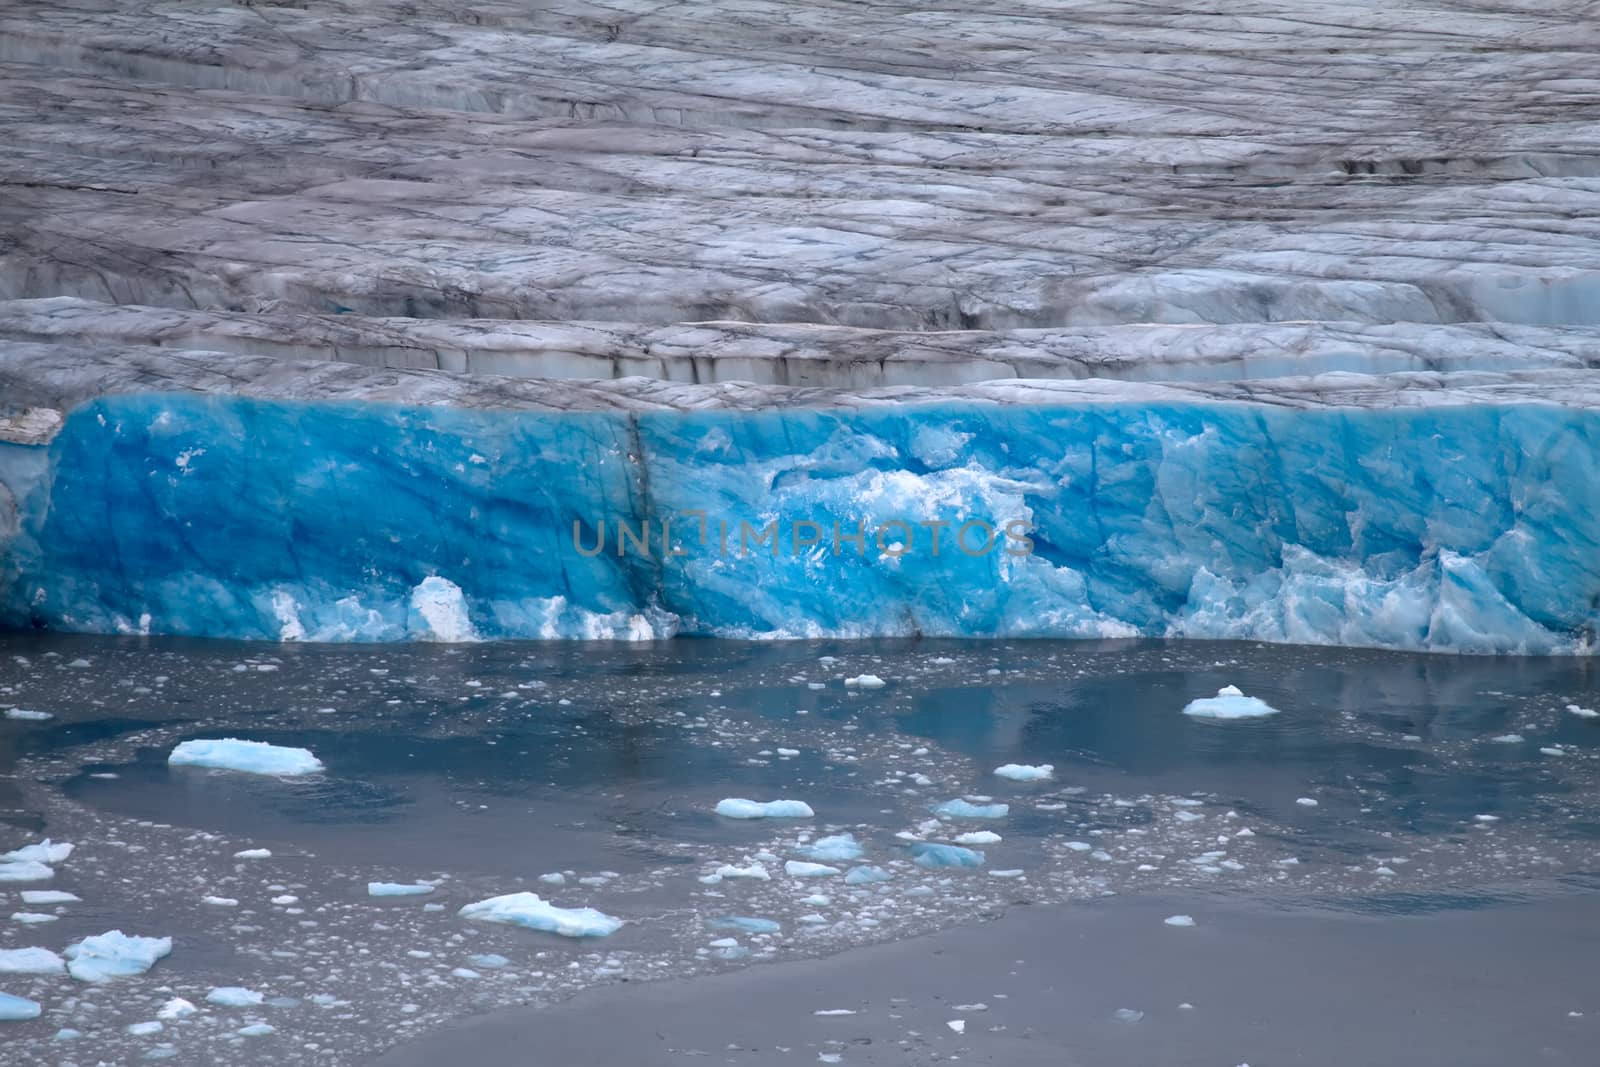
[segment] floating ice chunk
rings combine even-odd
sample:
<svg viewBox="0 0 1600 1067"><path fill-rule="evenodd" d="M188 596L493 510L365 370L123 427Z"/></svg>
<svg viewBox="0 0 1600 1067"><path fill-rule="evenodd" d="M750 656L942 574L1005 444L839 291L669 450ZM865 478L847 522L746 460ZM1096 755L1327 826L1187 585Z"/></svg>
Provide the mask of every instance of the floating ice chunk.
<svg viewBox="0 0 1600 1067"><path fill-rule="evenodd" d="M730 878L751 879L763 881L770 880L770 875L766 868L760 863L753 863L747 866L722 865L713 873L720 878Z"/></svg>
<svg viewBox="0 0 1600 1067"><path fill-rule="evenodd" d="M1079 852L1090 852L1093 846L1086 842L1078 841L1070 841L1064 843L1064 847L1072 851Z"/></svg>
<svg viewBox="0 0 1600 1067"><path fill-rule="evenodd" d="M497 969L505 967L510 963L509 958L493 953L468 956L468 961L478 967L490 969Z"/></svg>
<svg viewBox="0 0 1600 1067"><path fill-rule="evenodd" d="M164 1024L160 1021L146 1021L126 1025L125 1032L133 1036L146 1036L161 1032L164 1028Z"/></svg>
<svg viewBox="0 0 1600 1067"><path fill-rule="evenodd" d="M157 1012L157 1018L165 1020L173 1020L185 1018L196 1014L199 1009L191 1002L183 998L173 998L165 1003Z"/></svg>
<svg viewBox="0 0 1600 1067"><path fill-rule="evenodd" d="M1542 754L1552 756L1564 756L1568 754L1563 748L1558 745L1556 746L1542 747L1538 750Z"/></svg>
<svg viewBox="0 0 1600 1067"><path fill-rule="evenodd" d="M984 853L955 845L920 842L909 846L915 864L927 868L957 867L972 868L982 866L985 861Z"/></svg>
<svg viewBox="0 0 1600 1067"><path fill-rule="evenodd" d="M61 957L51 950L40 947L29 947L16 949L0 949L0 974L25 974L40 975L65 973L65 965Z"/></svg>
<svg viewBox="0 0 1600 1067"><path fill-rule="evenodd" d="M1245 696L1237 687L1229 685L1220 689L1215 697L1196 699L1184 707L1183 714L1195 717L1217 719L1236 719L1262 717L1279 713L1277 709L1257 698Z"/></svg>
<svg viewBox="0 0 1600 1067"><path fill-rule="evenodd" d="M481 974L474 970L462 967L457 967L450 972L452 976L465 979L476 979L481 978Z"/></svg>
<svg viewBox="0 0 1600 1067"><path fill-rule="evenodd" d="M1566 705L1566 710L1570 713L1581 718L1590 719L1600 717L1600 711L1573 704Z"/></svg>
<svg viewBox="0 0 1600 1067"><path fill-rule="evenodd" d="M844 679L844 686L852 688L882 688L887 683L881 678L870 673Z"/></svg>
<svg viewBox="0 0 1600 1067"><path fill-rule="evenodd" d="M823 1017L846 1016L852 1016L856 1014L856 1011L851 1009L822 1009L813 1011L813 1015Z"/></svg>
<svg viewBox="0 0 1600 1067"><path fill-rule="evenodd" d="M271 858L273 854L269 849L260 848L239 851L234 853L233 857L237 859L260 859Z"/></svg>
<svg viewBox="0 0 1600 1067"><path fill-rule="evenodd" d="M47 838L38 843L22 847L0 855L0 862L31 862L52 865L61 863L68 859L76 847L70 843L56 843Z"/></svg>
<svg viewBox="0 0 1600 1067"><path fill-rule="evenodd" d="M819 877L835 875L841 873L839 868L817 863L790 860L785 863L785 872L792 877Z"/></svg>
<svg viewBox="0 0 1600 1067"><path fill-rule="evenodd" d="M727 916L709 921L709 925L715 929L735 930L752 934L768 934L781 932L780 924L771 920L757 917Z"/></svg>
<svg viewBox="0 0 1600 1067"><path fill-rule="evenodd" d="M261 1005L265 999L264 994L242 987L217 987L210 990L205 998L208 1003L225 1007L252 1007Z"/></svg>
<svg viewBox="0 0 1600 1067"><path fill-rule="evenodd" d="M57 921L58 916L50 914L31 912L15 912L10 915L10 920L24 924L38 924Z"/></svg>
<svg viewBox="0 0 1600 1067"><path fill-rule="evenodd" d="M736 798L728 798L720 801L715 808L717 814L727 818L740 819L781 818L811 818L816 814L809 805L801 801L791 800L779 800L760 802Z"/></svg>
<svg viewBox="0 0 1600 1067"><path fill-rule="evenodd" d="M864 851L862 847L855 839L850 833L820 837L804 853L811 859L820 861L837 862L849 861L860 858Z"/></svg>
<svg viewBox="0 0 1600 1067"><path fill-rule="evenodd" d="M1316 807L1320 804L1316 799L1308 797L1298 797L1295 802L1297 805L1305 807Z"/></svg>
<svg viewBox="0 0 1600 1067"><path fill-rule="evenodd" d="M265 1036L275 1032L275 1027L262 1021L239 1028L235 1032L238 1036L251 1037Z"/></svg>
<svg viewBox="0 0 1600 1067"><path fill-rule="evenodd" d="M875 883L890 880L892 876L887 870L877 866L865 865L851 868L846 874L845 879L846 884L851 885Z"/></svg>
<svg viewBox="0 0 1600 1067"><path fill-rule="evenodd" d="M1003 870L992 870L988 872L990 877L1011 879L1023 877L1026 872L1022 869L1007 869Z"/></svg>
<svg viewBox="0 0 1600 1067"><path fill-rule="evenodd" d="M145 973L160 959L170 954L173 945L170 937L156 938L124 935L119 929L86 938L66 949L64 954L68 961L68 971L73 978L90 983L98 983Z"/></svg>
<svg viewBox="0 0 1600 1067"><path fill-rule="evenodd" d="M963 1034L966 1026L966 1021L961 1019L947 1021L946 1026L957 1034Z"/></svg>
<svg viewBox="0 0 1600 1067"><path fill-rule="evenodd" d="M368 882L367 889L369 896L378 897L388 897L425 895L434 892L435 886L419 883L412 884L377 882Z"/></svg>
<svg viewBox="0 0 1600 1067"><path fill-rule="evenodd" d="M0 883L48 880L54 876L54 869L44 864L33 861L8 861L0 863Z"/></svg>
<svg viewBox="0 0 1600 1067"><path fill-rule="evenodd" d="M547 884L560 885L564 885L566 881L565 875L561 872L552 872L539 875L539 880Z"/></svg>
<svg viewBox="0 0 1600 1067"><path fill-rule="evenodd" d="M46 721L55 717L52 713L18 708L6 709L5 715L7 719L19 721Z"/></svg>
<svg viewBox="0 0 1600 1067"><path fill-rule="evenodd" d="M81 898L70 892L58 890L23 890L20 894L23 903L33 905L42 905L80 902Z"/></svg>
<svg viewBox="0 0 1600 1067"><path fill-rule="evenodd" d="M69 1028L60 1028L53 1036L51 1040L61 1042L74 1040L82 1036L81 1031Z"/></svg>
<svg viewBox="0 0 1600 1067"><path fill-rule="evenodd" d="M0 992L0 1021L23 1021L38 1018L42 1012L40 1003L21 997Z"/></svg>
<svg viewBox="0 0 1600 1067"><path fill-rule="evenodd" d="M623 925L622 921L589 907L569 909L549 904L536 894L529 892L520 892L494 897L462 907L458 913L461 917L473 920L513 925L570 937L597 937L610 935Z"/></svg>
<svg viewBox="0 0 1600 1067"><path fill-rule="evenodd" d="M1053 765L1049 764L1033 765L1011 764L1004 764L993 771L994 775L1014 781L1025 782L1048 780L1053 776Z"/></svg>
<svg viewBox="0 0 1600 1067"><path fill-rule="evenodd" d="M196 739L180 743L169 756L168 763L174 766L192 766L277 776L288 776L320 773L326 768L308 749L274 745L262 742L228 738L224 739Z"/></svg>
<svg viewBox="0 0 1600 1067"><path fill-rule="evenodd" d="M968 832L958 835L953 839L957 844L966 845L973 845L996 844L1003 840L1002 836L992 831L984 830Z"/></svg>
<svg viewBox="0 0 1600 1067"><path fill-rule="evenodd" d="M1500 821L1500 816L1489 814L1476 814L1474 817L1475 821L1482 823L1492 823Z"/></svg>
<svg viewBox="0 0 1600 1067"><path fill-rule="evenodd" d="M1005 817L1009 812L1009 805L1004 803L987 804L981 805L972 803L964 799L954 799L935 806L932 810L938 815L959 818L971 818L996 819Z"/></svg>
<svg viewBox="0 0 1600 1067"><path fill-rule="evenodd" d="M229 898L210 895L202 897L202 903L212 906L223 907L234 907L238 906L239 902L236 898Z"/></svg>
<svg viewBox="0 0 1600 1067"><path fill-rule="evenodd" d="M1177 927L1192 927L1196 925L1195 921L1191 916L1184 914L1168 916L1163 922L1167 925Z"/></svg>
<svg viewBox="0 0 1600 1067"><path fill-rule="evenodd" d="M1113 1017L1119 1021L1127 1022L1131 1023L1140 1021L1144 1016L1144 1012L1132 1009L1122 1008L1117 1010L1113 1013Z"/></svg>
<svg viewBox="0 0 1600 1067"><path fill-rule="evenodd" d="M1522 735L1515 733L1508 733L1489 738L1491 742L1506 744L1522 743L1525 739Z"/></svg>

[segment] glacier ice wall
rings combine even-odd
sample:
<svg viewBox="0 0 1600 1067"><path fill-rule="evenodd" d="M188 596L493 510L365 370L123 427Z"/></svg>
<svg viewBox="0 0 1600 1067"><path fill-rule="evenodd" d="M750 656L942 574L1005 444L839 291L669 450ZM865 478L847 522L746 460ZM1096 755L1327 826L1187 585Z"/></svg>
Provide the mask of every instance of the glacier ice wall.
<svg viewBox="0 0 1600 1067"><path fill-rule="evenodd" d="M713 409L561 412L266 399L227 395L133 393L100 397L76 408L48 443L0 445L0 478L11 498L0 623L92 631L153 632L276 640L645 638L684 634L772 638L836 635L1087 636L1169 635L1478 652L1579 652L1588 650L1600 600L1600 526L1593 473L1600 468L1600 416L1591 410L1535 403L1324 407L1205 400L1016 404L964 400L744 412ZM976 526L960 551L949 540L964 522L1028 523L1033 550L1000 534L989 552ZM949 522L935 555L926 523Z"/></svg>

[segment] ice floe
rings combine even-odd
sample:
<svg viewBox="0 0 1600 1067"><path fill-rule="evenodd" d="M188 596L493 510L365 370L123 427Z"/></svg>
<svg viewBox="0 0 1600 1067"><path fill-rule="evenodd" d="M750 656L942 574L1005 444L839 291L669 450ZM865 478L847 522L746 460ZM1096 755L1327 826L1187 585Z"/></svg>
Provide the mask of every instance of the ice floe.
<svg viewBox="0 0 1600 1067"><path fill-rule="evenodd" d="M938 804L932 809L937 815L955 818L969 818L996 819L1005 817L1009 812L1009 805L1004 803L975 804L967 800L958 798Z"/></svg>
<svg viewBox="0 0 1600 1067"><path fill-rule="evenodd" d="M59 890L21 890L20 895L23 903L31 905L39 905L58 904L79 902L81 898L70 892Z"/></svg>
<svg viewBox="0 0 1600 1067"><path fill-rule="evenodd" d="M837 862L848 861L860 858L864 853L862 846L856 841L852 834L846 833L819 838L803 852L809 859L826 862Z"/></svg>
<svg viewBox="0 0 1600 1067"><path fill-rule="evenodd" d="M6 710L5 715L7 719L19 721L46 721L55 717L52 713L18 708L11 708Z"/></svg>
<svg viewBox="0 0 1600 1067"><path fill-rule="evenodd" d="M840 874L840 868L818 863L790 860L785 862L785 872L792 877L822 877Z"/></svg>
<svg viewBox="0 0 1600 1067"><path fill-rule="evenodd" d="M955 867L978 867L984 864L985 858L982 852L954 845L924 842L920 842L910 845L910 851L916 864L928 868Z"/></svg>
<svg viewBox="0 0 1600 1067"><path fill-rule="evenodd" d="M407 884L403 883L369 882L367 886L368 895L374 897L391 897L425 895L434 892L436 887L430 884L420 883Z"/></svg>
<svg viewBox="0 0 1600 1067"><path fill-rule="evenodd" d="M1183 708L1183 714L1194 717L1224 720L1262 717L1280 713L1278 709L1257 698L1247 696L1235 686L1229 685L1220 689L1215 697L1202 698L1192 701Z"/></svg>
<svg viewBox="0 0 1600 1067"><path fill-rule="evenodd" d="M1054 768L1053 764L1029 765L1011 763L1000 766L993 771L993 775L1014 781L1027 782L1046 780L1052 778Z"/></svg>
<svg viewBox="0 0 1600 1067"><path fill-rule="evenodd" d="M40 947L28 947L15 949L0 949L0 974L26 974L35 975L60 974L65 972L65 965L61 957L51 950Z"/></svg>
<svg viewBox="0 0 1600 1067"><path fill-rule="evenodd" d="M197 739L181 742L170 754L168 764L175 766L190 766L276 776L293 776L320 773L326 768L308 749L274 745L263 742L226 738L222 739Z"/></svg>
<svg viewBox="0 0 1600 1067"><path fill-rule="evenodd" d="M264 994L244 987L217 987L210 990L205 998L208 1003L225 1007L252 1007L261 1005L265 999Z"/></svg>
<svg viewBox="0 0 1600 1067"><path fill-rule="evenodd" d="M43 1011L39 1003L22 997L0 992L0 1021L23 1021L38 1018Z"/></svg>
<svg viewBox="0 0 1600 1067"><path fill-rule="evenodd" d="M734 819L787 818L811 818L816 814L806 802L791 800L777 800L761 802L738 798L727 798L719 801L715 809L717 815Z"/></svg>
<svg viewBox="0 0 1600 1067"><path fill-rule="evenodd" d="M68 971L73 978L90 983L98 983L145 973L159 960L170 954L173 945L171 937L157 938L125 935L119 929L86 938L66 949L64 954L68 962Z"/></svg>
<svg viewBox="0 0 1600 1067"><path fill-rule="evenodd" d="M463 906L457 914L466 919L511 925L558 934L567 937L601 937L613 933L623 925L622 921L590 907L572 909L556 907L532 892L518 892L495 897Z"/></svg>

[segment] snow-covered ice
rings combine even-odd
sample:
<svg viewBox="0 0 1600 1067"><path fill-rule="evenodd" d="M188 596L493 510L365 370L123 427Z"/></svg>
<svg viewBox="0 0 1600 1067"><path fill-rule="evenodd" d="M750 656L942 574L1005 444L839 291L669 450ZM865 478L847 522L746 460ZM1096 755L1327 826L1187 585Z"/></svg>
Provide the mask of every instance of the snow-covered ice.
<svg viewBox="0 0 1600 1067"><path fill-rule="evenodd" d="M117 929L85 938L67 948L63 954L68 961L68 972L73 978L90 983L98 983L145 973L158 961L171 953L173 945L171 937L129 936Z"/></svg>
<svg viewBox="0 0 1600 1067"><path fill-rule="evenodd" d="M957 845L979 845L996 844L1003 840L1002 835L988 830L965 832L952 838Z"/></svg>
<svg viewBox="0 0 1600 1067"><path fill-rule="evenodd" d="M720 801L715 808L716 814L734 819L785 818L811 818L816 814L809 805L802 801L781 799L765 802L760 802L737 798L727 798Z"/></svg>
<svg viewBox="0 0 1600 1067"><path fill-rule="evenodd" d="M263 742L227 738L223 739L196 739L182 742L174 748L167 761L174 766L190 766L275 776L294 776L320 773L326 768L308 749L274 745Z"/></svg>
<svg viewBox="0 0 1600 1067"><path fill-rule="evenodd" d="M622 921L590 907L565 909L548 903L536 894L525 891L498 896L464 906L458 913L461 917L478 921L512 925L574 938L607 936L622 927Z"/></svg>
<svg viewBox="0 0 1600 1067"><path fill-rule="evenodd" d="M845 686L851 688L875 689L884 687L886 683L883 679L873 674L869 673L847 678L843 681Z"/></svg>
<svg viewBox="0 0 1600 1067"><path fill-rule="evenodd" d="M1237 687L1230 685L1220 689L1215 697L1200 698L1192 701L1183 708L1183 713L1192 717L1224 720L1258 718L1280 713L1278 709L1257 698L1247 696Z"/></svg>

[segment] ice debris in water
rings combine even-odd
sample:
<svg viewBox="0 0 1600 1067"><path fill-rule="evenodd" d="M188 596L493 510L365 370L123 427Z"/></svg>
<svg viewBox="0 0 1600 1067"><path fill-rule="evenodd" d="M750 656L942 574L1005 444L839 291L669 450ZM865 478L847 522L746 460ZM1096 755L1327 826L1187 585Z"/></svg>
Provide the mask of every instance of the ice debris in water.
<svg viewBox="0 0 1600 1067"><path fill-rule="evenodd" d="M1592 719L1600 716L1600 711L1584 707L1574 704L1568 704L1565 709L1570 713L1583 719Z"/></svg>
<svg viewBox="0 0 1600 1067"><path fill-rule="evenodd" d="M0 883L48 880L54 876L54 869L42 863L31 861L0 861Z"/></svg>
<svg viewBox="0 0 1600 1067"><path fill-rule="evenodd" d="M882 688L886 684L883 679L875 675L868 673L857 676L846 678L843 685L852 688Z"/></svg>
<svg viewBox="0 0 1600 1067"><path fill-rule="evenodd" d="M1236 686L1228 685L1219 690L1215 697L1195 699L1184 707L1183 714L1194 717L1224 720L1262 717L1280 713L1278 709L1257 698L1245 696Z"/></svg>
<svg viewBox="0 0 1600 1067"><path fill-rule="evenodd" d="M996 819L1005 817L1009 812L1009 805L1004 803L986 804L975 804L963 799L954 799L935 806L932 810L938 815L959 818L973 818Z"/></svg>
<svg viewBox="0 0 1600 1067"><path fill-rule="evenodd" d="M846 884L852 885L873 883L890 880L892 876L889 872L878 866L865 865L851 868L847 873L845 879Z"/></svg>
<svg viewBox="0 0 1600 1067"><path fill-rule="evenodd" d="M839 868L817 863L790 860L785 863L785 872L793 877L817 877L841 874Z"/></svg>
<svg viewBox="0 0 1600 1067"><path fill-rule="evenodd" d="M1163 922L1167 925L1177 927L1192 927L1196 925L1195 921L1191 916L1184 914L1168 916Z"/></svg>
<svg viewBox="0 0 1600 1067"><path fill-rule="evenodd" d="M5 717L12 720L21 721L47 721L54 717L52 713L18 708L11 708L6 710Z"/></svg>
<svg viewBox="0 0 1600 1067"><path fill-rule="evenodd" d="M756 917L728 916L709 921L709 925L715 929L739 931L752 934L765 934L776 933L781 930L780 924L772 920Z"/></svg>
<svg viewBox="0 0 1600 1067"><path fill-rule="evenodd" d="M261 1005L265 999L264 994L242 987L218 987L210 990L205 999L208 1003L225 1007L251 1007Z"/></svg>
<svg viewBox="0 0 1600 1067"><path fill-rule="evenodd" d="M22 1021L38 1018L43 1012L39 1003L22 997L0 992L0 1021Z"/></svg>
<svg viewBox="0 0 1600 1067"><path fill-rule="evenodd" d="M424 895L432 893L436 888L432 885L421 883L411 884L379 882L368 882L367 887L368 895L375 897L386 897Z"/></svg>
<svg viewBox="0 0 1600 1067"><path fill-rule="evenodd" d="M955 843L963 845L971 845L994 844L1003 841L1002 836L992 831L983 830L963 833L954 838Z"/></svg>
<svg viewBox="0 0 1600 1067"><path fill-rule="evenodd" d="M158 1019L171 1020L186 1018L197 1013L199 1009L189 1000L182 998L173 998L161 1006L156 1013Z"/></svg>
<svg viewBox="0 0 1600 1067"><path fill-rule="evenodd" d="M251 1037L264 1036L275 1032L275 1027L262 1021L239 1028L235 1032L238 1036Z"/></svg>
<svg viewBox="0 0 1600 1067"><path fill-rule="evenodd" d="M25 912L13 912L10 916L10 920L24 924L36 924L57 921L58 916L43 913Z"/></svg>
<svg viewBox="0 0 1600 1067"><path fill-rule="evenodd" d="M510 963L509 958L493 953L468 956L468 961L478 967L490 969L497 969L505 967Z"/></svg>
<svg viewBox="0 0 1600 1067"><path fill-rule="evenodd" d="M623 925L622 921L589 907L569 909L549 904L536 894L524 891L491 898L462 907L458 913L461 917L473 920L513 925L570 937L601 937L613 933Z"/></svg>
<svg viewBox="0 0 1600 1067"><path fill-rule="evenodd" d="M985 858L982 852L954 845L920 842L909 846L915 863L926 868L955 867L978 867L984 864Z"/></svg>
<svg viewBox="0 0 1600 1067"><path fill-rule="evenodd" d="M170 937L157 938L124 935L119 929L86 938L67 948L64 953L68 961L68 970L72 977L85 982L96 983L145 973L160 959L170 954L173 945Z"/></svg>
<svg viewBox="0 0 1600 1067"><path fill-rule="evenodd" d="M266 775L283 776L315 774L324 771L324 766L308 749L274 745L263 742L227 738L223 739L195 739L179 743L169 757L168 764L175 766L193 766Z"/></svg>
<svg viewBox="0 0 1600 1067"><path fill-rule="evenodd" d="M846 833L837 835L826 836L818 839L804 852L812 860L831 862L848 861L860 858L863 854L862 846L855 840L852 834Z"/></svg>
<svg viewBox="0 0 1600 1067"><path fill-rule="evenodd" d="M1033 765L1011 764L1004 764L993 771L994 775L1014 781L1025 782L1048 780L1053 776L1053 765L1049 764Z"/></svg>
<svg viewBox="0 0 1600 1067"><path fill-rule="evenodd" d="M779 800L760 802L737 798L727 798L720 801L715 808L717 814L728 818L741 819L780 818L812 818L815 814L812 808L804 802L793 800Z"/></svg>
<svg viewBox="0 0 1600 1067"><path fill-rule="evenodd" d="M41 975L65 973L65 966L61 957L51 950L40 947L0 950L0 974L20 974Z"/></svg>
<svg viewBox="0 0 1600 1067"><path fill-rule="evenodd" d="M233 857L237 859L260 859L271 858L273 854L270 850L263 848L241 850L234 853Z"/></svg>
<svg viewBox="0 0 1600 1067"><path fill-rule="evenodd" d="M133 1023L126 1026L125 1031L132 1036L146 1036L161 1032L164 1028L164 1023L152 1020Z"/></svg>

